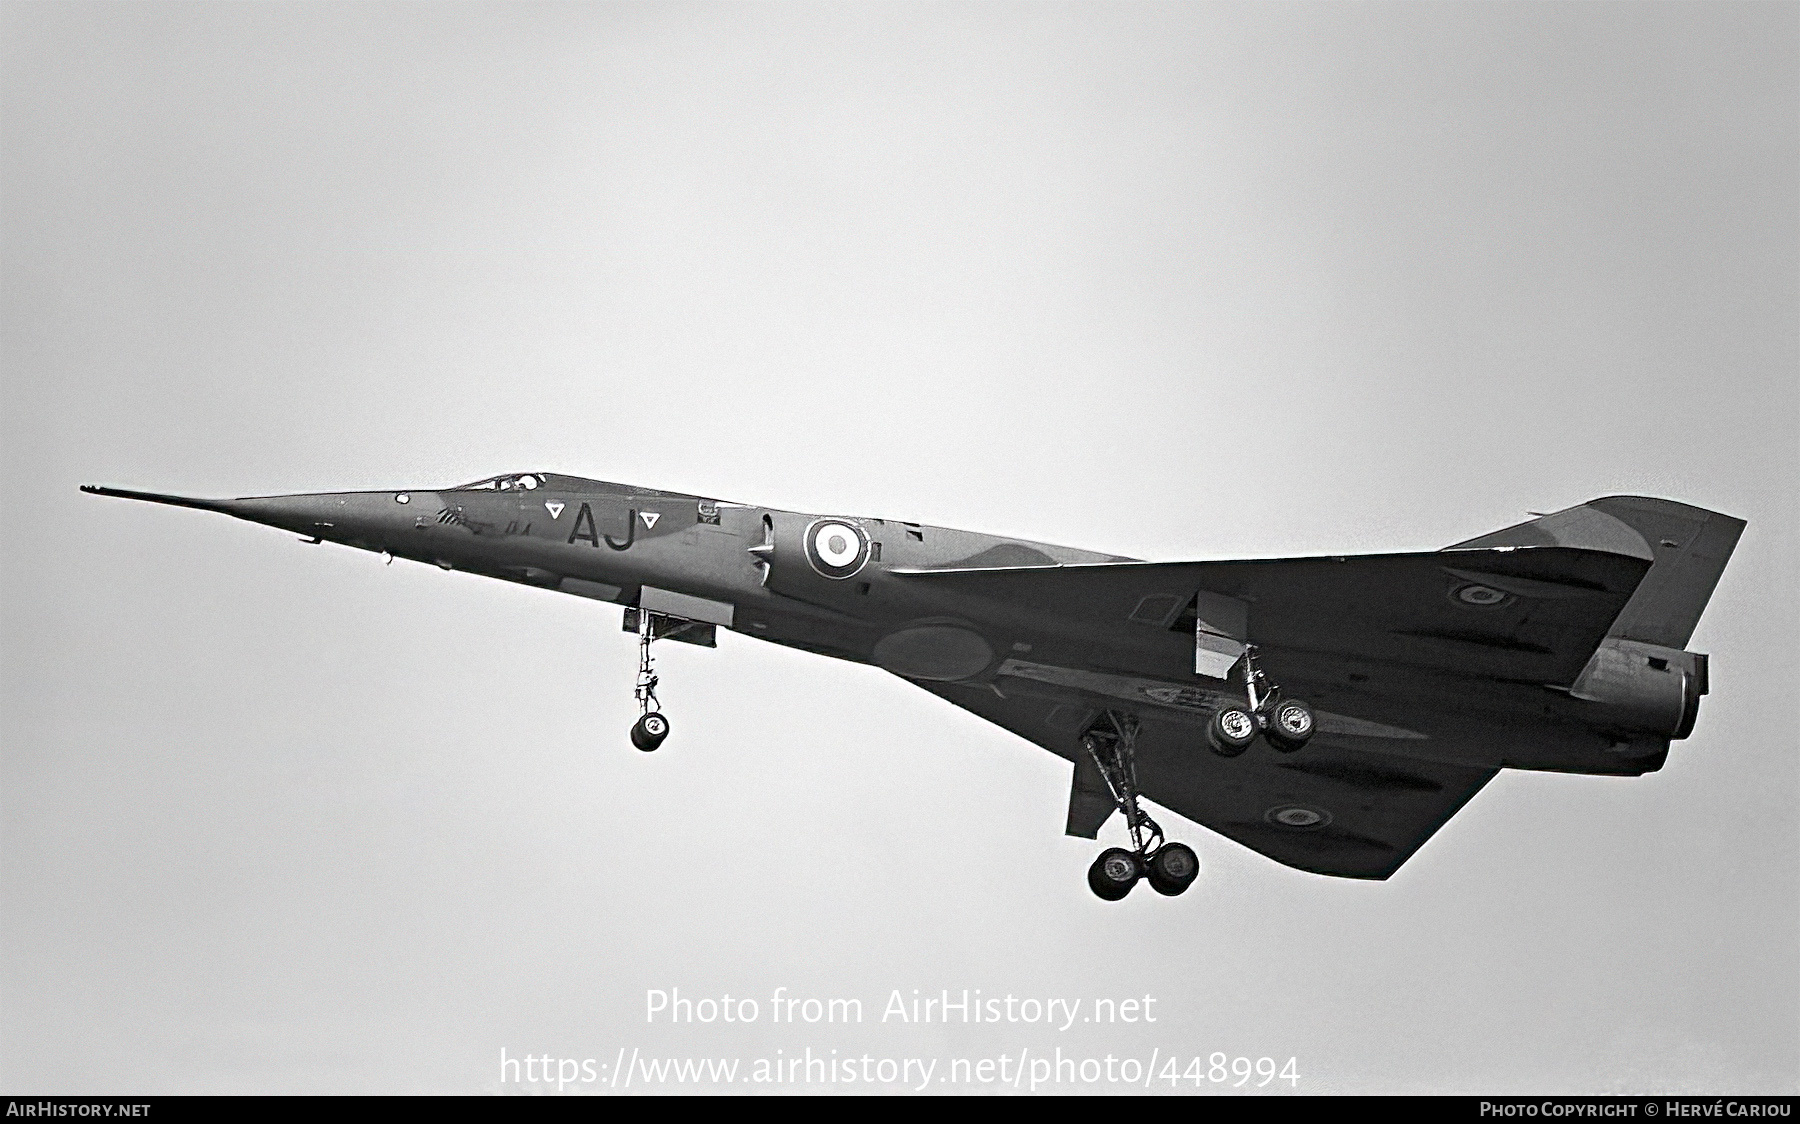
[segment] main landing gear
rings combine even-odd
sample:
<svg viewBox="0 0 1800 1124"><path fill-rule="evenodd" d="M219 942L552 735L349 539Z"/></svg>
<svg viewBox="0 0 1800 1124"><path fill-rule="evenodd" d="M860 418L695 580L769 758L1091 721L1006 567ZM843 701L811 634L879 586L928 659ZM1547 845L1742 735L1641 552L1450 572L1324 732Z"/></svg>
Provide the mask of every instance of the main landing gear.
<svg viewBox="0 0 1800 1124"><path fill-rule="evenodd" d="M668 736L670 729L668 719L661 713L659 701L656 696L658 677L654 672L651 645L655 637L655 615L640 608L638 612L638 626L640 657L635 693L640 709L640 717L630 730L630 739L636 748L645 752L655 751Z"/></svg>
<svg viewBox="0 0 1800 1124"><path fill-rule="evenodd" d="M1185 844L1165 842L1161 828L1139 806L1134 751L1139 722L1130 713L1108 710L1083 738L1083 746L1099 768L1128 827L1133 848L1111 848L1103 852L1089 869L1088 882L1095 895L1112 902L1123 898L1140 879L1147 879L1156 891L1169 897L1183 893L1200 873L1197 854Z"/></svg>
<svg viewBox="0 0 1800 1124"><path fill-rule="evenodd" d="M1303 701L1282 698L1279 688L1270 683L1256 661L1255 646L1246 646L1242 664L1247 705L1230 704L1219 709L1207 724L1207 737L1212 749L1221 756L1229 758L1242 754L1260 734L1279 752L1292 753L1303 747L1314 733L1316 724L1314 714Z"/></svg>

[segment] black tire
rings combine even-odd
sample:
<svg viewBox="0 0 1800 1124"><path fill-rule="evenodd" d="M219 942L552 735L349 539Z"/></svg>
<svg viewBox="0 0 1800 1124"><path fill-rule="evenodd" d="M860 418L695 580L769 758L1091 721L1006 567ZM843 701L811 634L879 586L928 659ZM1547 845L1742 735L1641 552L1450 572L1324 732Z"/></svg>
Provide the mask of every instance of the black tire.
<svg viewBox="0 0 1800 1124"><path fill-rule="evenodd" d="M1088 875L1090 887L1096 895L1104 900L1115 901L1124 898L1143 875L1143 865L1135 852L1120 848L1111 848L1103 852L1090 868Z"/></svg>
<svg viewBox="0 0 1800 1124"><path fill-rule="evenodd" d="M1182 843L1168 843L1158 849L1152 856L1148 865L1147 878L1153 889L1164 896L1176 896L1184 892L1196 879L1200 870L1199 858L1192 849Z"/></svg>
<svg viewBox="0 0 1800 1124"><path fill-rule="evenodd" d="M1269 726L1266 737L1273 748L1285 753L1295 752L1306 745L1316 730L1316 720L1314 714L1306 704L1298 700L1282 700L1269 712Z"/></svg>
<svg viewBox="0 0 1800 1124"><path fill-rule="evenodd" d="M1255 716L1245 707L1232 705L1220 708L1207 723L1207 737L1212 749L1221 756L1229 758L1242 754L1254 741L1259 731Z"/></svg>
<svg viewBox="0 0 1800 1124"><path fill-rule="evenodd" d="M632 727L630 737L634 747L647 753L656 750L668 736L670 728L667 718L659 712L651 712L642 716Z"/></svg>

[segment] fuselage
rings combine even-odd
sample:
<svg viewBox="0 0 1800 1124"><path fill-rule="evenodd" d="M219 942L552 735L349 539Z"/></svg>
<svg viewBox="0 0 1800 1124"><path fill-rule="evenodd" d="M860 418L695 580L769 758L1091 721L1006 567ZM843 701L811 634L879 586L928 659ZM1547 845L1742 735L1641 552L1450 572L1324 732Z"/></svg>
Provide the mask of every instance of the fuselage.
<svg viewBox="0 0 1800 1124"><path fill-rule="evenodd" d="M221 501L226 512L313 538L630 607L669 592L707 604L689 604L700 620L760 638L861 662L873 662L874 648L893 621L913 619L923 607L890 576L897 571L965 566L1050 565L1124 560L1117 556L918 524L871 518L846 520L868 534L867 556L844 578L826 577L805 561L804 530L823 516L544 473L527 472L451 489L313 494Z"/></svg>
<svg viewBox="0 0 1800 1124"><path fill-rule="evenodd" d="M293 495L213 501L102 489L96 491L217 511L326 541L683 619L842 659L874 664L919 683L1006 683L1028 691L1033 684L1134 703L1199 726L1233 691L1194 674L1194 634L1174 629L1101 632L1064 628L1053 613L955 595L906 577L923 571L1091 565L1134 561L1115 555L888 519L811 514L535 471L450 488ZM1369 739L1384 751L1459 764L1634 775L1661 766L1668 737L1623 738L1594 707L1534 683L1481 682L1420 669L1292 651L1270 651L1265 657L1282 682L1297 686L1321 710L1321 722Z"/></svg>

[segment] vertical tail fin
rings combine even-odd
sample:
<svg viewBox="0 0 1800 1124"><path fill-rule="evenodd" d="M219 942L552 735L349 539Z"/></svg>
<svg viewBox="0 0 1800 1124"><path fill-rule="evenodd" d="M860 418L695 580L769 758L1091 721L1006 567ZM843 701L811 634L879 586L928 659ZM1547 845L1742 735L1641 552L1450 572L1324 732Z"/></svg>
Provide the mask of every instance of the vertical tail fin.
<svg viewBox="0 0 1800 1124"><path fill-rule="evenodd" d="M1461 547L1559 545L1604 550L1654 559L1654 563L1612 626L1608 636L1684 650L1746 525L1744 520L1680 503L1647 497L1617 496L1603 498L1457 544Z"/></svg>

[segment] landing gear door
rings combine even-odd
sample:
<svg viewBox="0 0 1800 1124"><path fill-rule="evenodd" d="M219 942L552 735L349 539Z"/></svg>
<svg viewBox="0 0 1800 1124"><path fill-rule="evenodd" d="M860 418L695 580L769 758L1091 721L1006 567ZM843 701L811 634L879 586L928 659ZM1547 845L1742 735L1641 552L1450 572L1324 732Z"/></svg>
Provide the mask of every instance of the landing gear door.
<svg viewBox="0 0 1800 1124"><path fill-rule="evenodd" d="M652 614L652 639L666 639L711 648L717 647L716 625ZM639 608L627 606L624 611L623 631L635 634L640 630Z"/></svg>
<svg viewBox="0 0 1800 1124"><path fill-rule="evenodd" d="M1201 590L1196 595L1193 607L1195 618L1195 674L1225 680L1246 651L1248 605L1243 600Z"/></svg>

